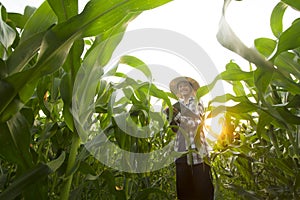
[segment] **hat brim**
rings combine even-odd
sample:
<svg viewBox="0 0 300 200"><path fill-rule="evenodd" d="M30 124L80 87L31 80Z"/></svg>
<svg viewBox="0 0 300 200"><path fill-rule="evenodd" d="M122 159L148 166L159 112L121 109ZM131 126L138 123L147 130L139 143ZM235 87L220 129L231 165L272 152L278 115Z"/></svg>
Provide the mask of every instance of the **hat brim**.
<svg viewBox="0 0 300 200"><path fill-rule="evenodd" d="M192 78L188 77L180 76L182 77L177 77L172 80L169 84L169 89L170 87L171 92L177 96L179 95L178 86L179 83L182 82L189 82L191 85L194 91L197 91L200 86L198 82Z"/></svg>

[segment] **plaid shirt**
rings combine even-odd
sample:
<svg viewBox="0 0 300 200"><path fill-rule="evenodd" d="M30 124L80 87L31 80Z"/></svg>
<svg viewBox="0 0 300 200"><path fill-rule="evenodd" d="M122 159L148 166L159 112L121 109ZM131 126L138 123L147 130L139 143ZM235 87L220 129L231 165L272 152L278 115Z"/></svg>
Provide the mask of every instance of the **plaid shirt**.
<svg viewBox="0 0 300 200"><path fill-rule="evenodd" d="M190 97L186 105L182 99L178 100L181 103L197 115L200 117L198 118L192 118L187 116L183 116L180 112L175 116L174 120L178 124L179 128L177 132L175 144L175 151L182 152L188 152L187 157L187 161L189 165L194 164L199 164L203 162L203 157L208 155L208 145L205 139L204 131L198 128L201 122L201 117L203 113L204 109L202 104L197 102L194 97Z"/></svg>

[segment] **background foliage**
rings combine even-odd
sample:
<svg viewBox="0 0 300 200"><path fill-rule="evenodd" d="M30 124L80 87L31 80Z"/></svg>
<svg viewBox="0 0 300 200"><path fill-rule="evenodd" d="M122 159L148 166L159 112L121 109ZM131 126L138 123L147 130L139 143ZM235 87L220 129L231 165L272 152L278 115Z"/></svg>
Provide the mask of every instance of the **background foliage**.
<svg viewBox="0 0 300 200"><path fill-rule="evenodd" d="M234 33L226 21L226 9L230 2L225 0L220 28L217 37L220 43L225 47L235 52L250 62L249 71L232 61L226 65L226 70L217 77L215 81L222 79L231 85L233 93L213 99L211 103L218 102L224 103L223 98L233 106L210 108L214 115L225 110L222 132L212 154L212 163L215 180L217 199L243 199L299 199L300 191L299 177L300 123L300 95L299 40L299 19L296 20L284 31L282 21L286 8L290 6L298 11L300 10L300 3L295 1L281 1L275 7L270 18L270 27L274 35L274 39L268 38L259 38L254 41L255 48L247 48ZM205 87L198 91L199 96L206 94ZM209 87L214 86L214 81Z"/></svg>
<svg viewBox="0 0 300 200"><path fill-rule="evenodd" d="M78 70L86 63L102 67L108 62L112 53L118 42L108 44L102 42L118 34L122 36L126 29L126 25L143 11L165 4L170 0L143 1L137 0L121 1L91 0L80 14L78 11L78 2L74 0L61 1L57 0L47 0L38 9L26 7L23 14L6 12L5 7L1 4L0 33L0 142L0 199L171 199L175 199L175 184L174 165L149 173L134 174L115 171L103 165L89 154L83 146L75 129L71 112L73 87ZM238 38L231 29L225 18L226 9L230 2L225 0L218 38L219 42L225 47L239 54L250 62L248 70L231 61L223 72L209 85L201 87L197 93L199 98L207 94L217 81L224 80L232 85L233 93L224 95L227 102L236 102L231 106L214 106L219 102L224 103L224 97L217 97L211 101L207 110L211 117L224 112L223 129L219 139L214 145L211 160L217 199L299 199L300 191L299 156L300 122L299 45L300 20L296 19L287 30L283 30L282 19L288 5L299 12L300 3L293 0L281 0L275 8L270 18L270 23L274 38L259 38L255 40L255 49L246 47ZM99 80L98 86L95 96L97 119L107 132L111 140L124 149L136 152L148 152L162 147L168 143L174 135L167 123L150 139L138 139L123 133L114 122L108 103L117 86L103 79ZM120 103L126 104L130 115L139 126L149 125L152 118L158 115L151 108L151 97L160 98L164 104L168 104L170 95L153 86L149 87L143 83L133 80L116 70L100 76L116 76L123 77L125 83L131 82L131 86L123 89L125 94L130 89L135 95L127 95ZM119 61L131 67L144 66L138 69L147 75L147 66L135 57L126 57Z"/></svg>

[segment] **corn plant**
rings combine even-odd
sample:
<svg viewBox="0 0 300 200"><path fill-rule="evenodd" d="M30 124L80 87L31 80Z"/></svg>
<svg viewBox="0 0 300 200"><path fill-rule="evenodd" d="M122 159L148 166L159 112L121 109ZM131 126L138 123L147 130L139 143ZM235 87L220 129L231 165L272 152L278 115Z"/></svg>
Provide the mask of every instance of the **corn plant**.
<svg viewBox="0 0 300 200"><path fill-rule="evenodd" d="M274 8L270 18L270 26L275 38L259 38L254 41L255 48L247 48L234 33L227 22L225 16L227 7L230 1L225 1L219 30L217 37L220 43L226 48L230 49L249 61L250 65L249 70L242 68L236 63L232 61L226 65L226 70L216 77L215 81L208 85L201 88L198 92L199 97L203 95L219 80L223 80L231 84L233 93L227 94L221 97L217 97L211 101L210 108L212 115L224 112L223 129L218 141L214 146L212 154L212 164L214 173L217 199L299 199L300 191L299 177L300 164L299 160L300 146L299 140L300 110L300 95L299 35L300 29L298 18L284 31L282 20L287 6L300 12L300 3L296 1L282 0ZM235 103L231 106L213 106L215 102L224 103L224 99Z"/></svg>
<svg viewBox="0 0 300 200"><path fill-rule="evenodd" d="M1 168L0 199L68 199L75 196L86 199L121 198L128 198L132 194L127 185L126 190L117 190L115 178L120 175L102 165L90 156L82 146L80 139L74 125L71 109L72 105L72 93L76 75L84 62L88 62L87 58L92 59L100 69L108 62L114 50L122 38L128 23L144 11L167 3L169 0L142 1L138 0L119 0L115 1L91 0L85 6L82 12L78 13L78 0L61 1L53 0L47 0L39 8L26 7L23 14L17 13L7 13L4 5L0 5L1 16L0 21L1 30L0 41L0 136L2 144L0 148ZM119 40L114 43L106 44L105 42L115 35L119 35ZM130 175L125 183L129 184L131 179ZM99 102L104 105L107 102ZM151 193L151 190L144 193ZM102 110L98 112L106 112Z"/></svg>

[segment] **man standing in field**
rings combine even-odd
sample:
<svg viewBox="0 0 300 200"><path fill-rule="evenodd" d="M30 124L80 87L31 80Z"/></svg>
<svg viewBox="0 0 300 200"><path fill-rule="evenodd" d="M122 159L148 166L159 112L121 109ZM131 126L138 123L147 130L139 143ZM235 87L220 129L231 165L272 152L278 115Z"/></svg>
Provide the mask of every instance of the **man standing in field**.
<svg viewBox="0 0 300 200"><path fill-rule="evenodd" d="M203 158L208 155L208 146L203 132L200 126L201 121L201 117L203 113L203 106L195 97L195 93L199 87L198 82L189 77L177 77L171 81L169 85L171 92L175 94L178 98L178 103L173 105L173 112L172 123L178 126L175 145L175 150L179 152L185 152L182 157L175 160L176 168L176 186L178 199L183 200L212 200L214 196L214 190L210 170L210 166L205 163ZM167 115L169 115L169 109L167 109Z"/></svg>

